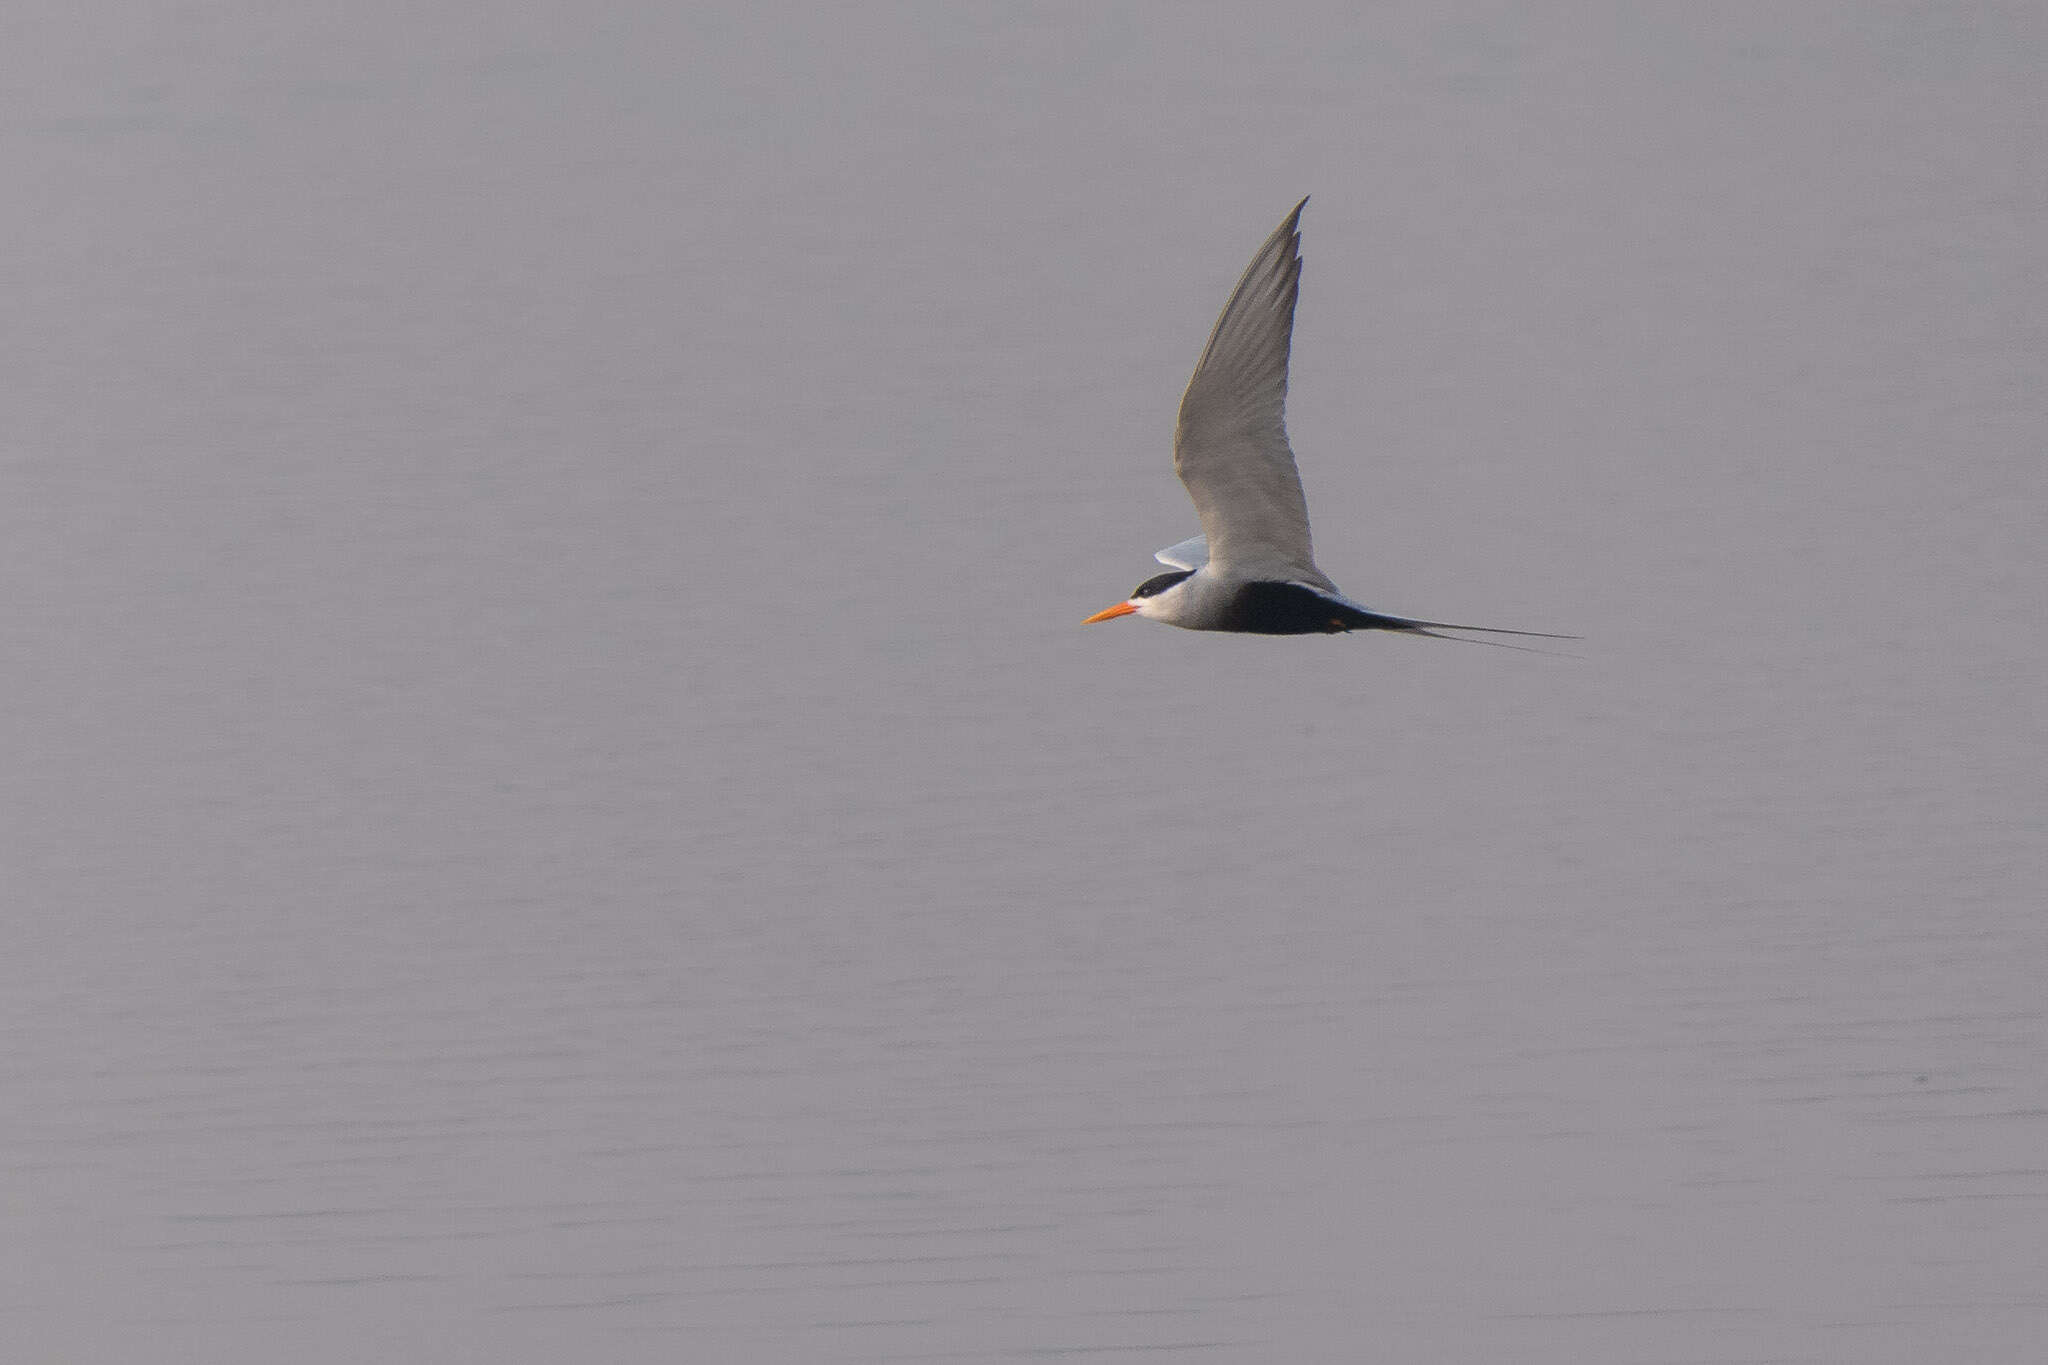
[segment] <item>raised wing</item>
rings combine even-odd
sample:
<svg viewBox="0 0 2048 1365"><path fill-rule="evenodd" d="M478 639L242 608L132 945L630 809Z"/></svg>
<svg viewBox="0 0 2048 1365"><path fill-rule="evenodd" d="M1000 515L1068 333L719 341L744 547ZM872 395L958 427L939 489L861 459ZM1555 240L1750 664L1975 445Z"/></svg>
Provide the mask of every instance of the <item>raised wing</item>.
<svg viewBox="0 0 2048 1365"><path fill-rule="evenodd" d="M1157 561L1170 567L1192 571L1199 570L1209 559L1206 537L1201 534L1156 552L1154 557Z"/></svg>
<svg viewBox="0 0 2048 1365"><path fill-rule="evenodd" d="M1301 265L1298 222L1306 197L1261 246L1224 307L1183 397L1175 437L1175 466L1200 516L1214 570L1245 578L1329 584L1314 564L1304 495L1284 426L1284 403Z"/></svg>

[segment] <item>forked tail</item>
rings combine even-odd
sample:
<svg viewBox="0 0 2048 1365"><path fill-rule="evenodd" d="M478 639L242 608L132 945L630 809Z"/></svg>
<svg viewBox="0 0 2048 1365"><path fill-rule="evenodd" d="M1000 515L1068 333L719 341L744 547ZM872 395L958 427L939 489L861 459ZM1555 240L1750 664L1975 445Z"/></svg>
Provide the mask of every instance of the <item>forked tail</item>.
<svg viewBox="0 0 2048 1365"><path fill-rule="evenodd" d="M1468 638L1464 635L1444 634L1439 632L1452 631L1556 640L1577 641L1585 638L1574 635L1485 627L1478 627L1438 622L1399 618L1402 622L1402 631L1431 638L1539 653L1559 657L1578 657L1557 651L1511 644L1505 641Z"/></svg>

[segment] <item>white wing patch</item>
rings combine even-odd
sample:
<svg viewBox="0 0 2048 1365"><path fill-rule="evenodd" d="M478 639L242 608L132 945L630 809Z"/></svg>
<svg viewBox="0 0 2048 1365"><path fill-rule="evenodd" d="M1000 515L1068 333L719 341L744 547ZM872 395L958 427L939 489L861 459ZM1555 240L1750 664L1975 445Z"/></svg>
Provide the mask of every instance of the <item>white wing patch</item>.
<svg viewBox="0 0 2048 1365"><path fill-rule="evenodd" d="M1200 570L1208 561L1209 555L1206 535L1199 535L1155 552L1155 560L1170 567L1192 571Z"/></svg>

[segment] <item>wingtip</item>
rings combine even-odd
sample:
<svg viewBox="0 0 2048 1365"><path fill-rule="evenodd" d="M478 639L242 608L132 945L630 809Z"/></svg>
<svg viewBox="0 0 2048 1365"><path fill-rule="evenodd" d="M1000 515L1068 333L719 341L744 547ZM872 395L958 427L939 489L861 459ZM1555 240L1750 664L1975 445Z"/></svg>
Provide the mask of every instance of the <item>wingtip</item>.
<svg viewBox="0 0 2048 1365"><path fill-rule="evenodd" d="M1284 225L1294 242L1298 262L1298 254L1300 249L1301 227L1300 219L1304 208L1309 201L1309 196L1304 196L1294 207L1284 221Z"/></svg>

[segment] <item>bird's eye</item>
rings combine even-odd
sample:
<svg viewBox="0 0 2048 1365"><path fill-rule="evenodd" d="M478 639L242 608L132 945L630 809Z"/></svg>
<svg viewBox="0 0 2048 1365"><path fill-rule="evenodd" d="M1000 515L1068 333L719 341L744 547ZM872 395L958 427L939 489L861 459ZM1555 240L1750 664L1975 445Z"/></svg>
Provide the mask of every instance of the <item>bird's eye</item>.
<svg viewBox="0 0 2048 1365"><path fill-rule="evenodd" d="M1156 596L1191 575L1189 571L1178 571L1170 573L1158 575L1140 584L1131 594L1132 599L1142 599Z"/></svg>

